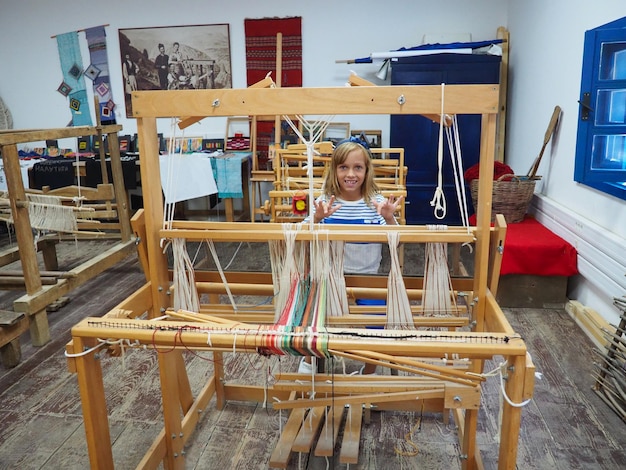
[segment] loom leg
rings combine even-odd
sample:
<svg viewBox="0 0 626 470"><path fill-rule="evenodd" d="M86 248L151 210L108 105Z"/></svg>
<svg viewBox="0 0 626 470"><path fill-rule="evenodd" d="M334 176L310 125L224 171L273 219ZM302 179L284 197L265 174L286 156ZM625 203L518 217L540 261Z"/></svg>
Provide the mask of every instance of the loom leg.
<svg viewBox="0 0 626 470"><path fill-rule="evenodd" d="M109 470L114 468L106 402L105 397L101 365L94 352L68 360L74 362L70 366L70 370L76 370L83 414L83 418L90 463L90 468L94 470ZM94 345L95 341L89 341L74 337L72 353L79 353Z"/></svg>
<svg viewBox="0 0 626 470"><path fill-rule="evenodd" d="M476 463L477 459L476 454L477 451L476 446L476 436L478 416L478 410L470 409L466 409L464 419L464 427L462 445L462 451L463 457L461 461L463 470L473 470L477 468Z"/></svg>
<svg viewBox="0 0 626 470"><path fill-rule="evenodd" d="M224 372L224 368L223 353L215 351L213 352L214 360L214 369L216 401L216 408L219 410L223 410L225 405Z"/></svg>
<svg viewBox="0 0 626 470"><path fill-rule="evenodd" d="M42 346L50 341L50 334L46 308L30 315L30 326L31 342L33 346Z"/></svg>
<svg viewBox="0 0 626 470"><path fill-rule="evenodd" d="M503 404L501 432L498 465L499 470L503 470L507 469L514 470L516 466L517 452L522 408L509 405L505 400ZM526 356L507 357L507 372L505 388L508 398L514 403L518 403L523 402L524 382L526 370Z"/></svg>
<svg viewBox="0 0 626 470"><path fill-rule="evenodd" d="M182 453L185 441L183 436L180 403L181 405L181 393L179 385L180 375L177 371L177 367L180 363L180 357L182 353L179 351L170 351L158 354L160 374L165 436L166 454L163 462L165 470L181 470L185 468L185 459Z"/></svg>
<svg viewBox="0 0 626 470"><path fill-rule="evenodd" d="M2 363L4 367L10 368L14 367L18 365L21 359L21 349L19 337L7 343L0 348L0 358Z"/></svg>
<svg viewBox="0 0 626 470"><path fill-rule="evenodd" d="M40 244L45 269L49 271L54 271L58 270L58 260L56 250L56 241L52 240L43 240Z"/></svg>

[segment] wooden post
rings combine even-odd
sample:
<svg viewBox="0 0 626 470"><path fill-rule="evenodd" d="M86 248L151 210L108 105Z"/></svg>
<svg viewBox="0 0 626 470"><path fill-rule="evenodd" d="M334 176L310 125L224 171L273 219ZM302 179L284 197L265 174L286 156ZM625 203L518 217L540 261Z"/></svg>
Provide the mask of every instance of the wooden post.
<svg viewBox="0 0 626 470"><path fill-rule="evenodd" d="M138 135L141 136L139 140L141 164L140 168L142 181L152 183L143 187L144 213L145 219L146 237L145 241L148 255L148 270L146 274L151 281L152 300L152 308L148 313L149 318L159 317L171 304L168 294L169 285L167 259L162 255L159 232L163 220L164 206L159 183L160 179L159 164L158 137L156 129L156 118L137 118ZM150 194L147 189L151 187L158 188L158 192Z"/></svg>
<svg viewBox="0 0 626 470"><path fill-rule="evenodd" d="M180 375L177 371L177 366L180 362L181 351L168 351L167 352L159 353L158 358L160 375L166 450L166 455L164 461L164 467L168 470L181 469L185 469L185 461L184 454L181 453L184 447L184 436L182 432L182 423L181 419L179 382Z"/></svg>
<svg viewBox="0 0 626 470"><path fill-rule="evenodd" d="M114 468L108 420L101 365L94 352L88 354L69 359L73 364L76 370L83 412L83 417L90 462L90 469L95 470L108 470ZM94 345L96 341L79 338L74 338L73 347L69 352L74 354L81 353L87 348Z"/></svg>
<svg viewBox="0 0 626 470"><path fill-rule="evenodd" d="M29 217L27 204L17 204L27 201L19 163L19 158L16 144L2 145L2 155L14 222L17 241L20 253L20 261L24 275L26 292L29 295L33 295L40 291L42 286L32 230ZM41 346L47 343L50 339L49 327L45 308L35 312L24 312L31 316L30 330L31 334L31 341L34 346Z"/></svg>
<svg viewBox="0 0 626 470"><path fill-rule="evenodd" d="M516 466L518 443L521 420L521 407L511 405L505 400L503 404L501 429L506 432L502 432L500 438L498 465L499 470L514 470ZM524 398L525 381L526 373L526 355L520 356L510 356L506 358L507 362L507 367L505 377L505 391L510 401L515 404L520 404Z"/></svg>
<svg viewBox="0 0 626 470"><path fill-rule="evenodd" d="M130 239L132 233L130 225L130 220L128 198L124 182L123 170L121 160L119 146L119 138L117 132L112 132L107 134L107 140L109 143L109 150L116 204L118 217L120 228L121 240L126 241Z"/></svg>

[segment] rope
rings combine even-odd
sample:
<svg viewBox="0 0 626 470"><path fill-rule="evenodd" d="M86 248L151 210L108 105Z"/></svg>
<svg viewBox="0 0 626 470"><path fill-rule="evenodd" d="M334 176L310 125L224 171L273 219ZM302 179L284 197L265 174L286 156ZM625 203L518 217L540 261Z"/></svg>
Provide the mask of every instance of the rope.
<svg viewBox="0 0 626 470"><path fill-rule="evenodd" d="M430 205L434 207L434 217L440 220L445 218L447 212L445 195L443 189L443 131L445 119L444 110L445 84L441 83L441 105L440 120L438 144L437 161L438 165L437 184L433 198L430 202Z"/></svg>
<svg viewBox="0 0 626 470"><path fill-rule="evenodd" d="M424 289L422 304L424 315L448 315L454 309L455 311L457 306L453 293L452 283L448 267L447 252L447 243L435 242L430 242L425 245ZM447 230L447 226L437 225L430 225L426 227L430 230Z"/></svg>
<svg viewBox="0 0 626 470"><path fill-rule="evenodd" d="M310 223L310 227L313 228L314 222L315 201L313 188L314 184L313 173L313 166L314 144L319 140L330 123L333 116L327 116L323 119L319 119L312 122L307 121L303 116L299 115L295 116L302 125L309 137L308 141L304 135L294 123L289 116L285 115L284 118L294 132L306 146L307 156L307 173L309 190L308 195L308 203Z"/></svg>
<svg viewBox="0 0 626 470"><path fill-rule="evenodd" d="M456 193L463 226L467 227L467 232L470 233L469 222L469 216L465 184L463 177L463 164L458 125L458 120L456 115L452 115L452 125L445 129L451 160L453 170Z"/></svg>
<svg viewBox="0 0 626 470"><path fill-rule="evenodd" d="M186 248L186 240L181 238L174 238L171 243L174 263L173 266L173 280L174 298L173 305L175 310L187 310L196 313L200 312L200 304L197 290L195 286L195 282L194 269Z"/></svg>
<svg viewBox="0 0 626 470"><path fill-rule="evenodd" d="M61 198L55 196L28 194L28 212L31 226L38 230L48 230L62 232L77 232L77 223L73 207L62 205Z"/></svg>
<svg viewBox="0 0 626 470"><path fill-rule="evenodd" d="M400 237L400 233L391 231L387 233L391 263L388 279L387 292L386 323L386 328L393 329L414 329L415 327L412 316L410 303L402 275L402 270L399 259L398 248Z"/></svg>

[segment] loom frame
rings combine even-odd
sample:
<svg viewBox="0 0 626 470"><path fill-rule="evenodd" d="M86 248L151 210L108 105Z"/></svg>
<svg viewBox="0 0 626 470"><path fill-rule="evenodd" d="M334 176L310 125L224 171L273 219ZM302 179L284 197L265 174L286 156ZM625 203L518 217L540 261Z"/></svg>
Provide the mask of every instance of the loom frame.
<svg viewBox="0 0 626 470"><path fill-rule="evenodd" d="M171 353L158 355L163 407L164 427L137 468L155 468L162 462L167 469L184 468L183 449L199 420L198 412L204 408L215 394L219 409L230 399L262 401L262 388L223 384L223 370L216 366L214 376L195 398L191 395L181 350L175 348L175 333L139 334L134 328L100 328L93 325L113 320L130 325L146 321L134 319L147 312L148 318L157 318L170 307L168 266L160 244L162 238L183 237L187 239L246 240L266 241L270 237L282 237L281 228L273 224L175 221L171 229L162 229L163 205L160 186L149 183L159 180L156 118L185 116L196 121L204 117L221 116L364 114L417 114L440 115L442 90L439 86L361 86L348 88L260 88L190 91L145 91L133 93L133 115L137 119L141 164L141 178L144 183L144 211L133 220L133 226L140 239L139 256L149 281L141 288L101 319L87 318L72 329L72 340L67 346L67 352L77 355L68 359L69 369L77 373L91 466L95 469L109 469L114 467L101 367L94 353L78 355L87 348L97 345L97 337L141 339L142 344L172 348ZM516 336L489 288L497 285L498 259L491 255L494 246L502 243L504 227L500 223L495 232L490 228L492 183L498 113L499 87L495 85L447 85L445 89L444 114L480 114L482 118L480 178L476 224L469 233L458 230L428 233L424 227L401 226L392 228L400 231L401 241L425 241L474 242L475 254L474 275L470 282L474 300L474 335ZM461 351L474 360L476 372L481 372L483 361L501 353L508 362L506 392L514 403L532 397L534 367L523 340L516 338L495 348L493 344L470 344L462 346L442 343L421 344L409 350L400 345L373 351L438 357L447 352ZM458 423L464 469L482 468L482 462L476 444L477 407L449 404ZM515 469L522 409L504 403L498 465L500 469ZM341 240L386 241L386 227L370 231L330 230L331 236ZM190 337L185 346L213 350L218 364L224 350L232 350L232 343L216 341L212 347L206 346L206 335L196 342ZM276 396L286 399L288 391L275 390ZM312 237L305 229L300 237ZM185 323L200 328L204 323ZM242 342L240 352L247 347Z"/></svg>
<svg viewBox="0 0 626 470"><path fill-rule="evenodd" d="M21 357L19 337L29 327L33 346L41 346L50 341L50 335L46 308L73 290L117 263L133 252L134 243L120 157L118 133L123 129L120 125L99 125L41 129L15 129L0 131L0 146L16 235L17 249L11 248L0 252L0 265L3 266L19 259L21 263L23 280L14 288L24 288L26 293L13 302L15 313L24 315L24 320L17 327L0 328L0 347L3 363L10 367L17 365ZM76 237L82 239L98 239L113 238L119 241L98 256L72 269L66 277L57 279L51 284L42 285L42 271L38 268L37 252L41 250L46 270L57 270L56 245L62 236L44 236L35 244L28 212L26 190L22 179L17 144L69 138L82 136L94 136L100 141L101 157L104 157L103 136L107 136L110 146L112 184L102 184L95 188L83 187L82 194L87 201L106 200L106 207L94 213L94 218L118 219L117 223L101 223L100 227L109 233L93 231L97 224L91 222L80 224ZM72 197L78 195L76 185L43 192L50 195ZM110 201L115 201L116 207L112 207ZM80 178L79 168L75 169Z"/></svg>

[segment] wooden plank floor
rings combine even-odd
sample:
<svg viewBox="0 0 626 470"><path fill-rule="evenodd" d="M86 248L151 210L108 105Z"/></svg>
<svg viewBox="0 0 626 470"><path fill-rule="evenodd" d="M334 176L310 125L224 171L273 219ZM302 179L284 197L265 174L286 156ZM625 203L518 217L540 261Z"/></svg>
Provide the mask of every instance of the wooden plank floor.
<svg viewBox="0 0 626 470"><path fill-rule="evenodd" d="M84 469L89 467L76 376L69 373L63 353L65 344L70 338L70 328L85 316L101 315L143 283L136 257L132 256L70 294L71 302L49 316L53 341L40 348L31 347L27 333L22 338L22 362L13 369L0 368L0 469ZM561 470L626 468L626 425L592 392L593 346L563 309L505 309L509 320L526 341L541 378L537 380L534 399L523 411L517 468ZM158 375L155 352L129 351L122 358L102 358L115 462L118 469L133 469L162 427ZM445 425L441 414L372 412L370 423L363 423L358 462L349 468L372 469L455 469L461 467L460 450L453 421ZM286 414L245 402L229 402L221 412L211 402L186 450L187 469L266 469L282 425L286 423ZM495 376L485 384L477 436L485 469L496 469L499 398L499 381ZM225 354L227 379L231 381L264 383L266 369L289 371L296 370L296 358L267 359L245 354ZM187 353L186 357L193 390L198 391L212 374L211 355ZM292 454L288 468L305 469L348 468L340 464L337 450L335 458L316 457L305 454ZM3 292L0 296L0 308L9 308L16 294ZM400 456L416 448L416 456ZM69 259L79 255L70 248ZM496 364L489 362L485 369L493 368ZM93 245L83 250L99 250ZM60 265L67 259L60 256Z"/></svg>

